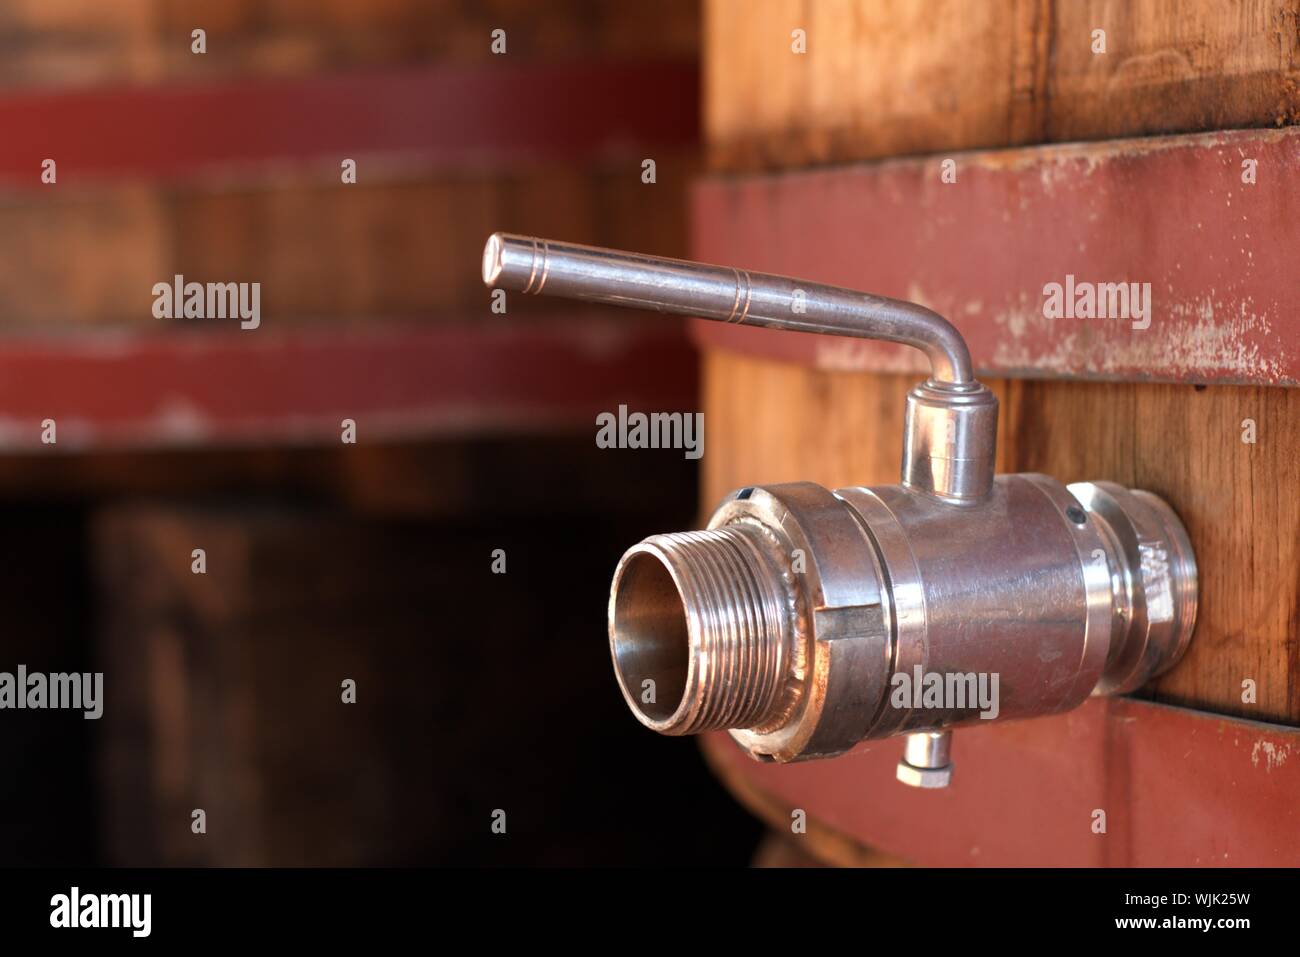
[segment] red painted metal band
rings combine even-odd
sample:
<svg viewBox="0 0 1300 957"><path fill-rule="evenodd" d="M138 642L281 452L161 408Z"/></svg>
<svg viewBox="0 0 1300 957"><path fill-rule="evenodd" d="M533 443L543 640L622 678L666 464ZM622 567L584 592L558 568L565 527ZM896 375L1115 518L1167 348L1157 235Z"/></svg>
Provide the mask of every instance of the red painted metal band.
<svg viewBox="0 0 1300 957"><path fill-rule="evenodd" d="M894 780L901 741L874 742L839 758L784 766L754 762L725 735L710 736L704 747L767 793L875 849L927 866L1298 866L1300 856L1300 729L1257 723L1130 699L1093 699L1074 712L1048 718L960 728L953 733L954 783L942 790L913 789Z"/></svg>
<svg viewBox="0 0 1300 957"><path fill-rule="evenodd" d="M678 325L658 319L641 322L617 319L523 325L427 327L408 326L281 332L269 330L111 334L80 333L74 339L6 339L0 347L0 448L52 452L145 447L278 442L312 443L339 442L342 418L355 419L361 439L590 427L594 436L596 414L627 404L631 409L672 411L692 409L696 394L694 351ZM43 445L41 422L55 419L57 445Z"/></svg>
<svg viewBox="0 0 1300 957"><path fill-rule="evenodd" d="M9 93L0 97L0 127L5 143L0 155L0 183L39 188L42 160L55 158L60 185L107 177L173 178L210 170L284 161L331 160L393 154L434 166L512 165L542 158L588 158L642 147L693 144L698 140L698 68L690 62L538 64L508 62L436 66L309 77Z"/></svg>
<svg viewBox="0 0 1300 957"><path fill-rule="evenodd" d="M1232 132L952 155L957 181L945 184L941 156L782 175L706 180L694 195L694 252L697 259L825 282L921 302L944 315L964 333L981 375L1300 385L1300 129ZM695 322L694 336L706 346L836 369L921 372L922 357L899 346ZM1044 288L1048 283L1066 284L1068 275L1077 283L1150 283L1150 326L1142 330L1142 319L1046 318ZM1254 160L1254 185L1243 182L1247 160Z"/></svg>

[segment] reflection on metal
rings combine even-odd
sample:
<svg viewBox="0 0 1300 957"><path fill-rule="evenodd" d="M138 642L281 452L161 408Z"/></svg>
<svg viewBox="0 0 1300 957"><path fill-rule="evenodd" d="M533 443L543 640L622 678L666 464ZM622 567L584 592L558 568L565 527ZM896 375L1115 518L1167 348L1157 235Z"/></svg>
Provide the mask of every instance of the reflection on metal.
<svg viewBox="0 0 1300 957"><path fill-rule="evenodd" d="M896 769L896 776L902 782L916 787L935 788L946 787L950 783L952 774L951 755L951 744L952 732L948 730L910 733L905 740L904 753Z"/></svg>
<svg viewBox="0 0 1300 957"><path fill-rule="evenodd" d="M952 777L949 728L966 723L1044 715L1075 708L1091 694L1126 694L1175 664L1190 641L1196 610L1196 565L1185 531L1170 507L1151 494L1100 481L1067 486L1039 474L994 476L997 400L971 376L966 345L951 324L920 306L782 277L496 233L485 248L483 270L487 285L756 325L902 342L925 351L933 373L907 396L901 485L830 490L808 482L743 488L723 501L704 531L652 536L627 551L615 572L609 607L610 642L618 682L637 719L663 734L687 734L724 729L755 758L783 762L840 754L864 740L909 734L898 779L919 787L944 787Z"/></svg>

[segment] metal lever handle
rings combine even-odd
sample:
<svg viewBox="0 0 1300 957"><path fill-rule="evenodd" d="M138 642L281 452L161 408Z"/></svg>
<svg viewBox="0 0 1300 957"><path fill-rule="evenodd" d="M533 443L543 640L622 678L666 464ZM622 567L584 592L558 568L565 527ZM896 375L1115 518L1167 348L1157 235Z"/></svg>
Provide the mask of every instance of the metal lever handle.
<svg viewBox="0 0 1300 957"><path fill-rule="evenodd" d="M973 378L969 351L960 333L941 316L917 304L787 277L496 232L488 238L483 255L483 278L486 285L531 294L542 294L771 328L890 341L924 350L931 363L931 378L913 389L906 402L902 484L956 505L976 504L988 495L993 484L997 417L997 399Z"/></svg>
<svg viewBox="0 0 1300 957"><path fill-rule="evenodd" d="M488 286L526 293L552 295L762 327L890 341L924 350L931 364L931 380L937 383L964 385L974 382L968 349L960 333L943 317L917 304L788 277L497 232L488 239L483 256L483 280Z"/></svg>

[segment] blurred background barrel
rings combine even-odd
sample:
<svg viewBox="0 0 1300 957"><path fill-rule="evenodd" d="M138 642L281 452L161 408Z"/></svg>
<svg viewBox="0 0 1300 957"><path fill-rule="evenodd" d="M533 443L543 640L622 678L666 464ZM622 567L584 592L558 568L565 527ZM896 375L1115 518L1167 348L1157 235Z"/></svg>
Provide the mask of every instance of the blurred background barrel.
<svg viewBox="0 0 1300 957"><path fill-rule="evenodd" d="M104 671L105 716L27 712L0 716L1 812L21 837L0 852L2 862L214 865L747 862L758 830L711 779L697 753L646 737L624 713L605 650L604 604L609 575L624 543L692 518L697 494L695 466L680 453L598 450L594 416L619 407L682 411L696 404L695 358L682 326L563 304L511 302L495 312L478 273L483 240L498 228L683 256L687 250L686 187L697 164L699 8L694 0L645 5L610 2L219 2L43 0L0 9L0 224L0 478L10 615L0 669ZM259 328L216 319L158 319L152 287L179 274L188 282L260 282ZM206 811L206 834L193 832L193 810ZM342 702L346 680L356 682L356 704Z"/></svg>

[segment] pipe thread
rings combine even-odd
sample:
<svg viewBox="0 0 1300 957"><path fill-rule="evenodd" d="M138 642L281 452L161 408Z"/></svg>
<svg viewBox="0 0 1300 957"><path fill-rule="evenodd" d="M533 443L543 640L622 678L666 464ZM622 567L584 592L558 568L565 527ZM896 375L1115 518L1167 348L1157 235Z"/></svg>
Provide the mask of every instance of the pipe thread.
<svg viewBox="0 0 1300 957"><path fill-rule="evenodd" d="M738 524L710 530L652 536L643 543L666 565L676 585L686 620L689 666L681 703L659 730L671 734L690 734L713 730L753 727L761 723L776 707L783 683L788 659L789 628L783 589L778 575L765 554L761 533Z"/></svg>

